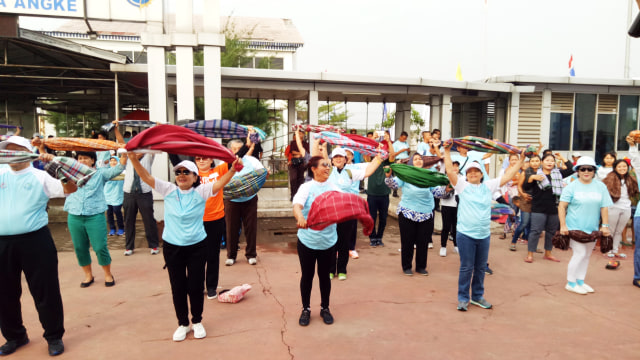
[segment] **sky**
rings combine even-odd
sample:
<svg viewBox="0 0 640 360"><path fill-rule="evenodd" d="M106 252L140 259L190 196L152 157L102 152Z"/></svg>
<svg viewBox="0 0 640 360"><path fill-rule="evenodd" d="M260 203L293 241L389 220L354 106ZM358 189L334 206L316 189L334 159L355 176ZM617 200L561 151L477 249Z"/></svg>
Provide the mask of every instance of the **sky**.
<svg viewBox="0 0 640 360"><path fill-rule="evenodd" d="M568 76L568 60L573 54L576 76L594 78L624 78L624 66L628 0L545 0L529 1L515 0L398 0L394 1L370 0L324 0L320 2L297 0L220 0L221 15L291 18L304 40L304 46L298 53L298 71L322 72L455 80L456 67L460 64L464 80L480 80L490 76L509 75L533 75ZM630 76L640 78L640 39L632 39L631 43L637 66L631 66ZM638 13L637 4L633 1L633 17Z"/></svg>

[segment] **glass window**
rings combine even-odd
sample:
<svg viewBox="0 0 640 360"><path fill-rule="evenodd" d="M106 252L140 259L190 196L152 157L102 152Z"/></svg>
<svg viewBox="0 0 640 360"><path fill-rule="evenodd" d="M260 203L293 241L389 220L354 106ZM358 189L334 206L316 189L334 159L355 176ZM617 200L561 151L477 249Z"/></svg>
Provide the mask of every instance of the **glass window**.
<svg viewBox="0 0 640 360"><path fill-rule="evenodd" d="M615 150L615 140L616 114L598 114L597 123L597 132L595 148L595 157L596 163L601 164L603 155L607 152Z"/></svg>
<svg viewBox="0 0 640 360"><path fill-rule="evenodd" d="M572 113L551 113L550 124L550 129L549 148L554 150L565 151L570 149L571 121Z"/></svg>
<svg viewBox="0 0 640 360"><path fill-rule="evenodd" d="M594 136L595 111L596 109L596 94L576 94L575 101L575 107L574 128L573 133L574 137L573 142L573 150L580 150L589 151L593 150Z"/></svg>
<svg viewBox="0 0 640 360"><path fill-rule="evenodd" d="M283 70L284 68L284 60L283 58L279 58L275 57L271 59L271 67L269 68L274 69Z"/></svg>
<svg viewBox="0 0 640 360"><path fill-rule="evenodd" d="M625 139L630 131L638 129L637 123L638 117L638 109L639 101L637 96L620 95L619 117L617 147L618 151L623 151L629 149Z"/></svg>

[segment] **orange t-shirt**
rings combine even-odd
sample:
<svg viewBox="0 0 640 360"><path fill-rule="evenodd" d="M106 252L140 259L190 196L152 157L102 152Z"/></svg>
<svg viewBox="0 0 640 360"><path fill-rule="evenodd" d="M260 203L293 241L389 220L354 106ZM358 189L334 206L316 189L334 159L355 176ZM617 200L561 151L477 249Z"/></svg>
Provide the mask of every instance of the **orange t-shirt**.
<svg viewBox="0 0 640 360"><path fill-rule="evenodd" d="M220 189L216 195L209 198L206 203L205 212L203 219L203 221L213 221L224 217L223 189ZM206 172L199 171L199 175L201 178L201 184L206 184L211 182L215 183L221 177L228 172L228 167L227 163L223 163Z"/></svg>

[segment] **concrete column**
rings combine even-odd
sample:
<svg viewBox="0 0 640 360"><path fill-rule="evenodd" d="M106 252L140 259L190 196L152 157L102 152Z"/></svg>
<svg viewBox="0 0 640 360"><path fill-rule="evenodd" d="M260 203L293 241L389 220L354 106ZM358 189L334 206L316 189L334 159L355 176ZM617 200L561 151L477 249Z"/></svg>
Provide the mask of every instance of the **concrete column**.
<svg viewBox="0 0 640 360"><path fill-rule="evenodd" d="M194 119L195 115L194 94L194 82L193 51L193 47L176 46L176 69L177 103L177 120Z"/></svg>
<svg viewBox="0 0 640 360"><path fill-rule="evenodd" d="M511 139L508 138L507 128L506 109L506 102L504 98L497 98L495 101L495 117L494 134L494 138L498 138L507 143L510 143Z"/></svg>
<svg viewBox="0 0 640 360"><path fill-rule="evenodd" d="M541 120L540 127L541 125L540 137L540 141L548 147L550 138L550 128L551 106L551 96L552 92L551 89L544 89L542 92L542 107Z"/></svg>
<svg viewBox="0 0 640 360"><path fill-rule="evenodd" d="M430 98L430 105L429 103L430 111L430 130L437 129L441 129L442 125L441 124L441 119L442 103L440 95L432 95Z"/></svg>
<svg viewBox="0 0 640 360"><path fill-rule="evenodd" d="M295 99L288 99L288 103L287 126L287 138L286 143L290 142L293 138L291 131L292 126L295 124L296 118L296 103Z"/></svg>
<svg viewBox="0 0 640 360"><path fill-rule="evenodd" d="M451 138L452 134L452 122L451 95L442 95L441 100L440 110L441 132L441 139L445 140Z"/></svg>
<svg viewBox="0 0 640 360"><path fill-rule="evenodd" d="M518 138L519 109L520 96L520 92L512 92L511 95L509 107L509 131L508 138L518 142L517 145L520 146L526 144L521 144Z"/></svg>
<svg viewBox="0 0 640 360"><path fill-rule="evenodd" d="M397 139L403 131L410 133L411 119L411 103L407 102L396 102L395 127L395 132L394 137Z"/></svg>
<svg viewBox="0 0 640 360"><path fill-rule="evenodd" d="M221 82L220 47L216 46L204 46L203 52L204 54L204 92L205 114L205 119L209 120L222 118L221 111ZM204 0L204 14L207 14L207 20L203 22L204 33L220 34L219 0Z"/></svg>
<svg viewBox="0 0 640 360"><path fill-rule="evenodd" d="M148 84L150 120L159 123L166 123L167 119L166 106L167 91L166 82L165 55L165 51L163 47L149 46L147 47L148 65Z"/></svg>
<svg viewBox="0 0 640 360"><path fill-rule="evenodd" d="M314 90L310 90L312 91L309 91L308 100L308 120L310 125L318 125L318 91Z"/></svg>

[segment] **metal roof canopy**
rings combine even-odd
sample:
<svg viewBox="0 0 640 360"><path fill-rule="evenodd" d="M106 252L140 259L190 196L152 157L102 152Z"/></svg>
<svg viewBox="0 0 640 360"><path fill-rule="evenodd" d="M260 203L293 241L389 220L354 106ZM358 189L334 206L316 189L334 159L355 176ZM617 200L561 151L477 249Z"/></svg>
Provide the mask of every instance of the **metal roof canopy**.
<svg viewBox="0 0 640 360"><path fill-rule="evenodd" d="M501 93L520 92L533 92L533 87L522 86L518 87L511 84L492 84L482 83L432 80L420 78L405 78L375 77L321 73L312 73L261 69L221 68L223 98L234 98L294 100L306 100L310 91L318 91L318 101L377 102L407 102L429 104L432 95L452 95L452 102L474 102L498 98ZM125 65L113 64L111 70L118 73L120 78L126 78L134 74L146 74L147 68L145 64L129 64ZM176 67L169 64L166 68L168 92L171 97L176 95ZM194 67L195 96L203 96L204 67Z"/></svg>
<svg viewBox="0 0 640 360"><path fill-rule="evenodd" d="M126 56L62 39L58 39L25 29L17 29L16 34L3 33L0 37L0 49L5 60L0 65L0 79L2 83L0 90L0 100L6 100L10 102L27 101L41 107L57 111L81 112L90 111L106 111L114 108L115 76L110 70L110 63L126 64L128 60ZM118 81L119 89L120 103L124 105L131 103L147 102L146 78L142 88L138 82Z"/></svg>

